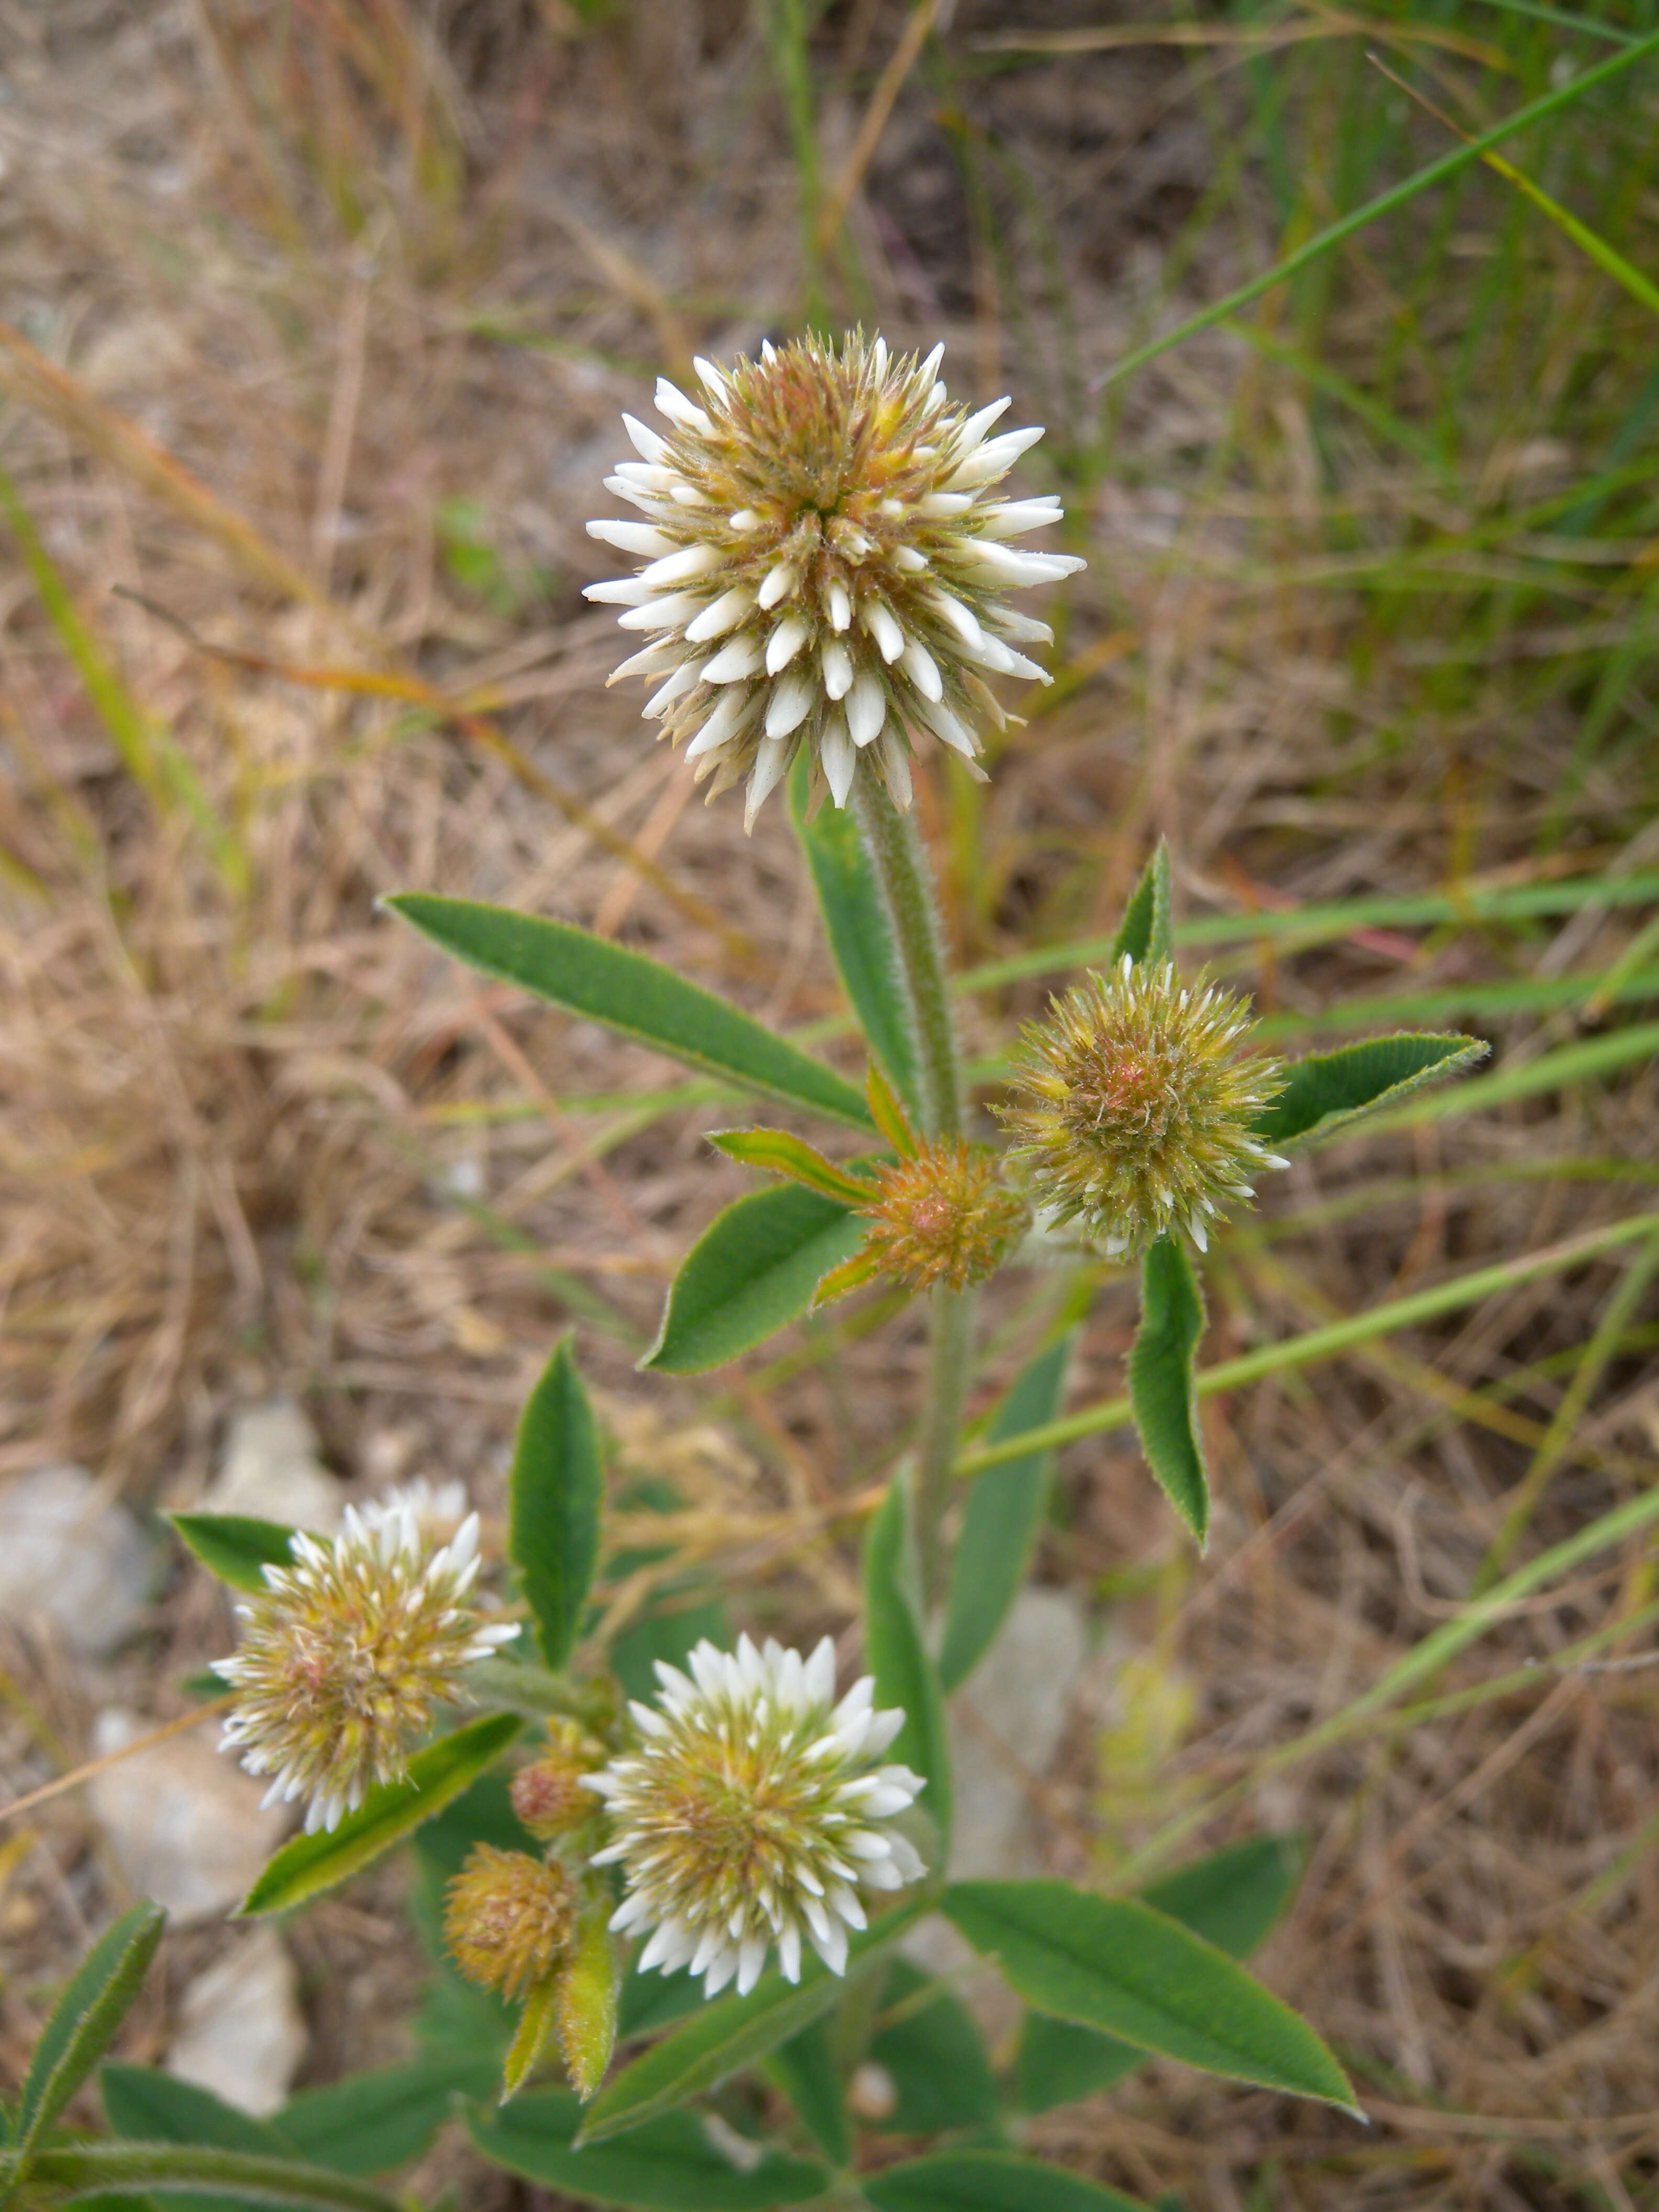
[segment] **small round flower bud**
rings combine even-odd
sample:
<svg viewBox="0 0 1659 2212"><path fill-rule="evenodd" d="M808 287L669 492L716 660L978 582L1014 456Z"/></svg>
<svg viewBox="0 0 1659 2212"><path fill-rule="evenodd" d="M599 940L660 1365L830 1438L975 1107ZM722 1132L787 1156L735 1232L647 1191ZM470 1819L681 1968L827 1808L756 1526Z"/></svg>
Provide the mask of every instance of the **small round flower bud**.
<svg viewBox="0 0 1659 2212"><path fill-rule="evenodd" d="M900 808L909 805L911 738L924 730L975 764L981 722L1006 720L984 678L990 672L1049 680L1017 647L1053 633L1002 604L1008 587L1055 580L1085 565L1076 557L1018 550L1008 541L1060 520L1057 500L1005 501L994 488L1040 430L990 434L1007 400L976 412L948 404L937 374L939 356L890 358L884 341L851 334L836 346L813 335L723 368L699 360L700 399L659 380L659 433L624 416L638 459L621 465L606 484L648 520L590 523L590 533L641 560L634 577L588 586L587 598L622 607L619 623L650 641L616 672L644 674L657 685L644 709L719 792L747 779L745 828L803 745L812 765L814 791L844 806L855 776L876 775Z"/></svg>
<svg viewBox="0 0 1659 2212"><path fill-rule="evenodd" d="M1127 957L1108 977L1091 973L1083 984L1050 1004L1048 1019L1026 1027L1009 1073L1018 1103L1000 1109L1036 1201L1055 1223L1077 1222L1113 1255L1138 1254L1158 1238L1183 1232L1205 1250L1208 1220L1219 1218L1227 1202L1254 1196L1250 1179L1265 1168L1285 1165L1253 1133L1258 1115L1281 1087L1280 1066L1268 1057L1239 1057L1234 1047L1250 1025L1245 1001L1199 980L1182 987L1172 964L1137 965Z"/></svg>
<svg viewBox="0 0 1659 2212"><path fill-rule="evenodd" d="M407 1752L427 1729L436 1705L465 1699L464 1669L519 1633L515 1624L485 1625L469 1595L478 1570L477 1516L468 1516L447 1546L429 1550L409 1504L383 1504L363 1515L348 1507L341 1534L331 1540L295 1534L289 1567L266 1566L266 1589L236 1611L246 1626L237 1651L215 1668L240 1694L224 1728L222 1746L237 1747L247 1771L274 1776L265 1802L308 1797L307 1830L330 1829L362 1804L368 1788L403 1776Z"/></svg>
<svg viewBox="0 0 1659 2212"><path fill-rule="evenodd" d="M525 1854L478 1843L447 1888L443 1925L446 1945L463 1974L474 1983L511 1998L546 1977L565 1954L574 1925L576 1887L568 1871Z"/></svg>
<svg viewBox="0 0 1659 2212"><path fill-rule="evenodd" d="M593 1794L585 1787L585 1778L605 1761L605 1751L572 1723L563 1722L550 1728L550 1743L536 1759L514 1773L510 1787L513 1808L522 1825L538 1839L548 1840L569 1832L594 1818Z"/></svg>
<svg viewBox="0 0 1659 2212"><path fill-rule="evenodd" d="M995 1155L960 1139L919 1146L914 1156L875 1170L878 1194L861 1213L870 1224L860 1260L868 1259L875 1271L917 1291L939 1285L957 1292L989 1277L1030 1220L1026 1202L1000 1182Z"/></svg>
<svg viewBox="0 0 1659 2212"><path fill-rule="evenodd" d="M873 1764L900 1732L903 1714L872 1709L873 1679L866 1676L836 1705L834 1648L826 1637L808 1659L769 1640L761 1650L744 1635L732 1655L702 1641L689 1656L690 1675L659 1662L659 1706L630 1705L639 1743L587 1782L605 1801L616 1840L591 1863L622 1865L628 1892L610 1924L617 1930L653 1929L636 1962L640 1971L691 1969L711 1997L734 1978L739 1993L753 1988L775 1944L787 1979L799 1979L804 1936L836 1974L845 1971L850 1929L867 1924L858 1888L896 1889L922 1873L921 1857L890 1820L911 1804L924 1783L905 1766Z"/></svg>

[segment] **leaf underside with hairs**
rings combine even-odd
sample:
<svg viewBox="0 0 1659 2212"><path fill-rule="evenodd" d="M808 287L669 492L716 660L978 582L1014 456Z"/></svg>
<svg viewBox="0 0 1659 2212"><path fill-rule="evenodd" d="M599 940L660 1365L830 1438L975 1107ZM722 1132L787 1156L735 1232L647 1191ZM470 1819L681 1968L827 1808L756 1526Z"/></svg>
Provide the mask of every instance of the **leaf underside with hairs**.
<svg viewBox="0 0 1659 2212"><path fill-rule="evenodd" d="M1205 1327L1204 1304L1192 1263L1183 1247L1173 1238L1158 1238L1146 1253L1142 1276L1142 1318L1127 1362L1129 1393L1141 1447L1152 1472L1201 1548L1207 1541L1210 1502L1195 1396L1194 1356Z"/></svg>
<svg viewBox="0 0 1659 2212"><path fill-rule="evenodd" d="M1323 1141L1367 1114L1398 1102L1426 1085L1468 1067L1486 1057L1491 1048L1485 1041L1461 1035L1401 1032L1292 1061L1286 1068L1285 1087L1255 1120L1255 1133L1272 1146Z"/></svg>

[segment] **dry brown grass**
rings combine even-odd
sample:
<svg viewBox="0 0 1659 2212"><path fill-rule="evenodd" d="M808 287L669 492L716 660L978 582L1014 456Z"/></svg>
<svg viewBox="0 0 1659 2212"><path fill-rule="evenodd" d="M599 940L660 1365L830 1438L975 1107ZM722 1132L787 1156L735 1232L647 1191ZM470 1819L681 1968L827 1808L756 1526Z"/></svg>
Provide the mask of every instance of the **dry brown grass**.
<svg viewBox="0 0 1659 2212"><path fill-rule="evenodd" d="M719 1559L750 1618L842 1628L856 1604L848 1539L912 1413L920 1332L902 1317L829 1364L821 1335L768 1387L722 1376L714 1424L684 1387L640 1380L662 1286L690 1234L743 1185L702 1141L702 1117L567 1103L653 1085L673 1071L435 960L374 902L431 885L572 917L653 945L769 1018L799 1023L837 1004L787 823L775 806L750 843L732 808L698 808L605 677L613 635L575 587L605 565L581 533L615 453L617 415L691 347L750 346L800 293L794 170L764 47L749 10L719 0L627 0L587 33L572 0L62 0L1 9L0 458L123 686L167 730L228 828L232 879L216 869L187 809L146 794L113 750L9 540L0 548L0 1471L75 1457L137 1501L198 1493L228 1412L281 1387L299 1392L354 1480L463 1471L488 1504L517 1407L551 1339L574 1320L586 1362L639 1468L672 1472L677 1563ZM1255 1825L1304 1827L1311 1862L1264 1970L1351 2055L1375 2125L1188 2078L1148 2078L1050 2118L1036 2141L1147 2196L1174 2187L1192 2206L1629 2208L1659 2175L1659 1876L1648 1848L1656 1680L1643 1632L1556 1670L1551 1656L1650 1600L1651 1567L1609 1553L1474 1645L1428 1693L1536 1674L1491 1700L1407 1729L1383 1728L1251 1781L1270 1749L1340 1709L1463 1600L1619 1276L1598 1264L1518 1289L1431 1332L1212 1403L1218 1540L1201 1565L1180 1543L1127 1443L1073 1448L1043 1571L1077 1581L1158 1666L1134 1710L1080 1729L1045 1804L1058 1863L1110 1868L1164 1818L1224 1782L1244 1784L1212 1838ZM1498 629L1485 674L1437 692L1432 616L1380 645L1367 609L1326 579L1328 456L1370 543L1481 510L1510 486L1543 498L1598 464L1506 429L1448 479L1376 449L1342 425L1316 450L1306 388L1212 333L1130 392L1118 449L1084 501L1092 564L1062 642L1069 673L1008 747L984 796L930 777L921 795L964 958L1101 928L1149 840L1170 836L1188 909L1652 860L1650 774L1628 753L1570 792L1553 859L1540 832L1559 793L1581 697L1526 691L1600 625L1609 652L1632 633L1602 569L1550 619ZM1231 67L1141 52L903 91L850 210L870 309L898 342L943 336L979 396L1013 385L1030 417L1074 426L1213 174L1201 102L1230 96ZM1658 1155L1651 1070L1354 1143L1299 1167L1216 1268L1210 1356L1534 1248L1646 1203ZM1552 939L1374 932L1239 970L1269 1004L1607 966L1635 933L1629 909L1592 907ZM15 2078L41 1992L112 1894L110 1873L71 1798L3 1861L4 2072ZM1555 1540L1652 1477L1651 1331L1621 1341L1572 1428L1528 1543ZM6 1772L20 1790L74 1762L106 1686L15 1638L4 1655ZM901 28L895 5L837 9L818 46L825 171L854 146L865 97ZM316 1986L396 1997L392 1892L327 1906L297 1936ZM158 1713L220 1642L218 1601L182 1573L117 1686ZM951 150L971 143L1019 167L1055 241L1057 286L1019 225L1011 280ZM1204 299L1273 251L1260 194L1200 233L1179 296ZM1086 1328L1074 1398L1109 1395L1133 1319L1127 1289L1107 1284ZM1363 260L1336 326L1351 374L1397 310L1388 277ZM490 549L482 596L447 551L444 502L473 501ZM160 2049L167 2001L206 1936L171 1944L134 2055ZM1492 1030L1513 1066L1575 1034L1571 1013ZM999 1306L997 1381L1039 1319L1026 1286ZM994 1048L1036 987L980 999L975 1044ZM1584 313L1592 295L1563 258L1541 313ZM1020 8L963 7L961 50ZM390 2047L350 2048L319 2024L322 2071ZM1577 1154L1621 1164L1589 1182L1548 1168Z"/></svg>

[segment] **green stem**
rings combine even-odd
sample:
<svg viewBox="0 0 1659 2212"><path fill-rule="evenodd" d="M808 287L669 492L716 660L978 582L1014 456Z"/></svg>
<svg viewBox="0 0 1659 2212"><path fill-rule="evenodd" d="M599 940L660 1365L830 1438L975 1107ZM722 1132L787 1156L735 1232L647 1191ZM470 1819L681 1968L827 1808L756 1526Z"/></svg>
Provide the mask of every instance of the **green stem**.
<svg viewBox="0 0 1659 2212"><path fill-rule="evenodd" d="M884 907L898 963L901 985L916 1050L921 1120L924 1134L933 1141L960 1136L963 1117L963 1078L940 933L926 860L910 814L900 812L866 763L854 779L851 804ZM972 1360L972 1296L936 1290L931 1299L932 1357L915 1494L916 1538L924 1601L930 1604L940 1595L944 1560L940 1525L952 1491L952 1470Z"/></svg>

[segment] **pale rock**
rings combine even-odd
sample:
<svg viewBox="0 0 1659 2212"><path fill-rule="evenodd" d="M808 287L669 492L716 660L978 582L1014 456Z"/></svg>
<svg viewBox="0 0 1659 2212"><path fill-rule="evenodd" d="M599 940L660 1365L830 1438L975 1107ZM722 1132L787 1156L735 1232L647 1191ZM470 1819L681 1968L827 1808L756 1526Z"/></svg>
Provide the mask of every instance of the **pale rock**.
<svg viewBox="0 0 1659 2212"><path fill-rule="evenodd" d="M87 1797L128 1883L135 1893L151 1898L180 1923L216 1917L239 1903L291 1824L291 1811L281 1806L260 1809L265 1785L215 1750L218 1723L210 1722L131 1754L89 1778ZM91 1748L97 1758L123 1750L155 1725L126 1711L112 1707L98 1715Z"/></svg>
<svg viewBox="0 0 1659 2212"><path fill-rule="evenodd" d="M345 1497L341 1484L320 1462L317 1437L301 1408L292 1399L279 1397L236 1414L229 1423L216 1480L201 1504L206 1511L250 1516L321 1534L333 1534L339 1527Z"/></svg>
<svg viewBox="0 0 1659 2212"><path fill-rule="evenodd" d="M72 1650L85 1657L101 1658L110 1654L143 1622L153 1567L150 1547L133 1515L118 1500L104 1497L91 1474L76 1465L45 1466L0 1485L0 1617L20 1620L46 1617Z"/></svg>
<svg viewBox="0 0 1659 2212"><path fill-rule="evenodd" d="M179 2002L178 2028L165 2063L170 2074L211 2092L252 2116L266 2118L282 2107L307 2050L307 2033L299 2003L297 1971L276 1929L264 1925L247 1935L187 1986Z"/></svg>
<svg viewBox="0 0 1659 2212"><path fill-rule="evenodd" d="M1085 1674L1089 1655L1086 1607L1072 1592L1030 1585L1016 1597L998 1637L951 1703L948 1720L954 1796L953 1836L949 1871L957 1879L1023 1879L1042 1875L1048 1865L1036 1792L1054 1764ZM1011 2026L1018 2005L994 1972L972 1972L981 1962L951 1924L935 1915L904 1942L902 1948L915 1964L938 1975L972 1975L960 1991L988 2035L997 2038Z"/></svg>

